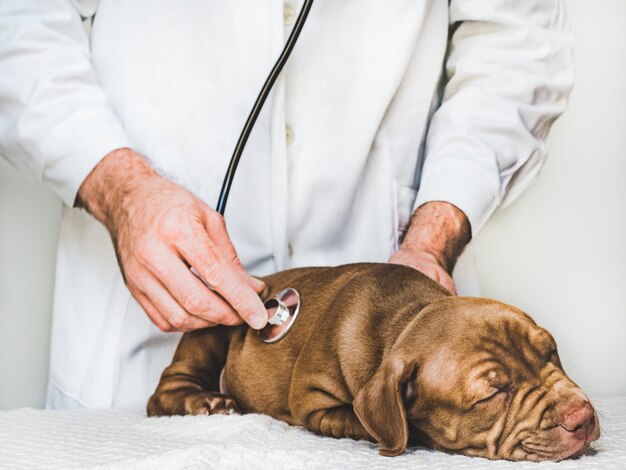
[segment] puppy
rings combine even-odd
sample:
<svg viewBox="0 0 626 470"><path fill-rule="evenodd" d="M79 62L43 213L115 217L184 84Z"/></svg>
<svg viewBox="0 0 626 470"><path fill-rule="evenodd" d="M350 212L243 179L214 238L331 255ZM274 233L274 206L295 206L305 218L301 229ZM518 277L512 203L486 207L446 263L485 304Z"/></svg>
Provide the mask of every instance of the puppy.
<svg viewBox="0 0 626 470"><path fill-rule="evenodd" d="M290 332L279 342L267 345L247 326L211 328L184 334L170 366L165 370L147 408L149 416L243 412L262 413L326 436L369 440L379 443L381 454L391 457L402 453L409 443L420 443L441 450L492 459L525 460L560 460L581 454L600 434L597 416L587 396L563 371L553 337L525 314L514 307L491 300L453 296L428 277L408 267L387 264L354 264L331 268L307 268L285 271L263 278L267 285L263 298L269 298L288 286L299 291L302 301L300 313ZM222 394L219 390L219 377L224 368Z"/></svg>

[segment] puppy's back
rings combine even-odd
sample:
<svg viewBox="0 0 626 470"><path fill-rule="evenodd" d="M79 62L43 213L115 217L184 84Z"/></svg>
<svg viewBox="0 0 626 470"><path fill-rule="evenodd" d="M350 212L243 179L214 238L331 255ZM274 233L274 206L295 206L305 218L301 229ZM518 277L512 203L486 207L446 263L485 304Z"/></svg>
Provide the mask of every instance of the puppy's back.
<svg viewBox="0 0 626 470"><path fill-rule="evenodd" d="M301 295L301 307L299 315L290 332L279 342L271 344L263 343L254 330L242 326L235 332L230 343L226 368L226 387L230 396L235 399L242 411L263 413L293 424L301 424L294 417L289 406L289 393L294 380L309 380L303 374L321 374L323 380L336 383L339 393L346 392L346 399L351 399L348 383L356 377L344 377L342 361L348 361L348 375L365 373L368 367L365 363L375 362L385 344L394 340L406 324L424 306L450 294L436 283L417 271L403 266L373 263L360 263L334 267L302 268L280 272L264 278L267 286L265 298L273 296L286 287L295 288Z"/></svg>

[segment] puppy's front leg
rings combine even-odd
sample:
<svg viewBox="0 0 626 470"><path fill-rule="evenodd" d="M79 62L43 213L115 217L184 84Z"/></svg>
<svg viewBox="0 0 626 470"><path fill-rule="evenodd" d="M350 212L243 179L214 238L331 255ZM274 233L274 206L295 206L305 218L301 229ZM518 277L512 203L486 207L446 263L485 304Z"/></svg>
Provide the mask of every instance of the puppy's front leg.
<svg viewBox="0 0 626 470"><path fill-rule="evenodd" d="M316 374L303 374L300 379L293 382L290 392L289 405L293 415L304 427L318 434L338 438L346 438L366 440L373 440L356 415L351 404L347 404L336 396L337 394L325 387L324 380L316 380ZM300 366L304 368L311 367L311 360Z"/></svg>
<svg viewBox="0 0 626 470"><path fill-rule="evenodd" d="M339 438L350 438L350 439L375 441L363 426L357 417L351 405L343 405L332 408L319 410L312 413L308 416L307 423L307 428L321 435Z"/></svg>
<svg viewBox="0 0 626 470"><path fill-rule="evenodd" d="M191 414L228 414L237 410L235 402L227 396L219 393L219 375L226 362L226 357L233 328L219 326L187 333L182 337L175 354L171 365L163 372L158 387L150 399L147 408L148 416L186 415Z"/></svg>

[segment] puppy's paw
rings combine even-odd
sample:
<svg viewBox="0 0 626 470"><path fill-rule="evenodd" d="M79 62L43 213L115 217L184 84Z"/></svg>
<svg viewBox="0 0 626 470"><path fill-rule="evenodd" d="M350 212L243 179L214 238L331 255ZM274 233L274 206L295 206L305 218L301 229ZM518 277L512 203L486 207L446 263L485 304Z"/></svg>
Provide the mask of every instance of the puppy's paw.
<svg viewBox="0 0 626 470"><path fill-rule="evenodd" d="M221 414L226 415L235 414L239 414L239 410L234 400L226 395L216 392L200 392L187 395L184 400L185 414L196 415L210 415Z"/></svg>

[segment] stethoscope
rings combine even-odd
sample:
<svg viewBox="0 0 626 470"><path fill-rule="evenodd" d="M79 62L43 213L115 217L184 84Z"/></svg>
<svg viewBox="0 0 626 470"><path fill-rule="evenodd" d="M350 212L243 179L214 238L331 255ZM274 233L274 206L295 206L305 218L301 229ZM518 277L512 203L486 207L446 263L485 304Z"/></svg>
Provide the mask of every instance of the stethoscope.
<svg viewBox="0 0 626 470"><path fill-rule="evenodd" d="M236 170L248 139L266 100L289 57L299 37L313 3L313 0L305 0L294 26L279 57L267 78L257 98L245 123L225 174L216 209L224 217L226 205ZM297 290L290 288L286 288L278 293L275 297L269 299L264 303L268 316L268 324L262 329L257 331L261 340L267 343L274 343L285 337L293 325L299 313L301 304L301 297ZM197 275L194 269L192 267L192 272Z"/></svg>

